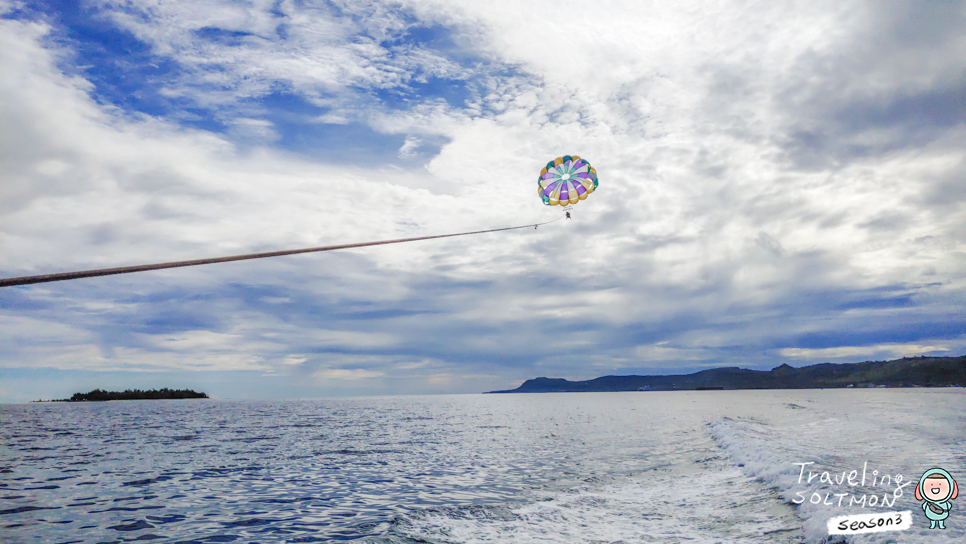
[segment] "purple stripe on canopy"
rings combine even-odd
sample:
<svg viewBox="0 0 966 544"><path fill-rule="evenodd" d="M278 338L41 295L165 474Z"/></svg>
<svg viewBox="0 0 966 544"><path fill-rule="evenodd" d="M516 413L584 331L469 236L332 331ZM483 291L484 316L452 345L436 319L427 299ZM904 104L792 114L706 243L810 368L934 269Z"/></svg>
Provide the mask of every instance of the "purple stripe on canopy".
<svg viewBox="0 0 966 544"><path fill-rule="evenodd" d="M575 189L578 195L582 195L586 192L586 188L582 185L575 185Z"/></svg>
<svg viewBox="0 0 966 544"><path fill-rule="evenodd" d="M569 200L569 186L566 182L562 184L559 200L563 201L568 200Z"/></svg>
<svg viewBox="0 0 966 544"><path fill-rule="evenodd" d="M545 190L545 194L549 196L549 194L555 190L557 186L562 182L559 181L554 181L545 187L544 192Z"/></svg>
<svg viewBox="0 0 966 544"><path fill-rule="evenodd" d="M553 179L558 176L554 173L556 172L548 171L547 173L543 175L543 179Z"/></svg>

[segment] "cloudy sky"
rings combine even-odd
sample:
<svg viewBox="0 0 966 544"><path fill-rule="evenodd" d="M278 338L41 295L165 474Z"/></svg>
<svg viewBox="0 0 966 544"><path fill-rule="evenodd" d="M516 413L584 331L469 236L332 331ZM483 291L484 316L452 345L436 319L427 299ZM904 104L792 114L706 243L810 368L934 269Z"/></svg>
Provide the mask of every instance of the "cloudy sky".
<svg viewBox="0 0 966 544"><path fill-rule="evenodd" d="M191 387L221 398L306 398L337 395L477 392L515 386L528 378L683 372L721 366L753 368L966 353L966 5L960 2L825 1L449 1L0 0L0 278L504 227L554 220L562 212L542 204L534 189L540 166L563 153L585 156L600 173L600 189L574 208L574 218L545 227L397 245L0 289L0 402L59 397L94 388Z"/></svg>

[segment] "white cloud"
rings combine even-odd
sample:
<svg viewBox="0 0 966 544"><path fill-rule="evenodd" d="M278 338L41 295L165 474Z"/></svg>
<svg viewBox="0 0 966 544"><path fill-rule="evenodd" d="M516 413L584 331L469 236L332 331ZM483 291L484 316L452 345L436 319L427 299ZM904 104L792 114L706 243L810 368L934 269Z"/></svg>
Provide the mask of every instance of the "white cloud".
<svg viewBox="0 0 966 544"><path fill-rule="evenodd" d="M292 355L288 355L281 360L281 364L291 366L295 366L300 365L308 360L308 358L304 356Z"/></svg>
<svg viewBox="0 0 966 544"><path fill-rule="evenodd" d="M380 371L372 371L361 369L341 369L335 368L333 369L323 369L314 373L313 377L323 380L360 380L374 378L385 377L384 373Z"/></svg>
<svg viewBox="0 0 966 544"><path fill-rule="evenodd" d="M351 87L391 88L426 79L425 75L449 78L465 78L468 74L465 68L428 49L410 44L390 44L413 24L399 11L380 3L357 2L309 3L257 1L244 6L224 0L200 3L180 2L97 0L96 4L108 14L114 22L151 46L156 54L175 60L184 71L184 75L167 83L164 91L167 95L184 97L208 106L229 106L236 100L289 89L321 105L350 105L355 99ZM323 117L325 122L339 123L346 117L338 113Z"/></svg>
<svg viewBox="0 0 966 544"><path fill-rule="evenodd" d="M416 156L417 152L416 150L422 145L422 141L420 138L413 136L407 136L403 146L399 149L399 153L400 158L411 158Z"/></svg>
<svg viewBox="0 0 966 544"><path fill-rule="evenodd" d="M713 356L713 351L701 348L683 348L667 346L667 342L660 342L656 344L639 346L635 349L636 355L646 363L650 361L698 361L709 358Z"/></svg>
<svg viewBox="0 0 966 544"><path fill-rule="evenodd" d="M867 357L875 355L883 355L897 357L905 357L918 356L927 354L932 355L939 353L952 351L947 347L939 345L901 344L881 344L868 346L845 346L813 349L805 348L787 348L779 350L780 354L785 357L801 359L839 359L844 358Z"/></svg>
<svg viewBox="0 0 966 544"><path fill-rule="evenodd" d="M317 330L310 333L310 341L320 346L356 349L392 347L400 341L394 335L383 333L352 331Z"/></svg>
<svg viewBox="0 0 966 544"><path fill-rule="evenodd" d="M316 121L322 123L340 125L345 125L349 123L349 119L345 116L340 114L329 113L324 115L323 115L316 118Z"/></svg>
<svg viewBox="0 0 966 544"><path fill-rule="evenodd" d="M394 365L394 368L400 370L411 370L435 366L439 365L439 362L426 359L420 361L401 363Z"/></svg>
<svg viewBox="0 0 966 544"><path fill-rule="evenodd" d="M411 2L398 7L364 2L338 2L342 12L294 3L252 2L142 2L100 2L111 18L179 67L162 92L211 109L230 129L223 136L180 126L177 121L132 114L92 100L94 84L57 68L70 54L56 47L44 25L0 19L0 271L15 275L462 231L541 221L557 215L535 199L535 178L541 164L562 153L578 153L592 161L602 178L598 191L575 208L573 220L530 230L177 271L18 291L16 309L0 310L19 346L4 364L57 366L73 356L91 368L122 368L119 353L146 367L303 370L336 379L394 377L431 359L436 382L477 374L459 369L513 358L505 372L529 374L534 366L575 376L588 367L627 368L643 360L724 361L794 343L795 336L880 326L908 327L918 319L962 318L966 217L961 186L966 163L964 123L908 114L943 100L962 81L966 38L929 8L922 8L931 27L900 33L902 6L886 9L864 2L702 3ZM334 165L277 149L283 128L263 118L264 106L240 104L280 88L327 109L311 126L347 127L361 122L406 141L388 152L410 160L428 154L426 166ZM372 97L430 76L473 81L465 108L428 95L392 108ZM446 29L456 50L443 51L397 39L412 25ZM863 357L876 353L863 346L780 350L778 355L801 359ZM206 296L170 326L162 314L139 319L167 298ZM854 308L849 293L913 301ZM876 340L884 354L914 353ZM907 349L946 345L926 338Z"/></svg>

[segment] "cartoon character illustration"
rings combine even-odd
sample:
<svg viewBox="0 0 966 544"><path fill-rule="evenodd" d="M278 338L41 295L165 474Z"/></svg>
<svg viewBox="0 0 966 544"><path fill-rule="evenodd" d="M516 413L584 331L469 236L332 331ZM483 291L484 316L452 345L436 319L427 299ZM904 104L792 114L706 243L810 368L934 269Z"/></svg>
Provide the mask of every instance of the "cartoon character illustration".
<svg viewBox="0 0 966 544"><path fill-rule="evenodd" d="M933 468L926 471L921 478L915 492L916 500L924 501L921 506L926 517L930 522L930 529L945 529L944 521L948 518L951 507L951 500L958 498L958 485L951 475L945 470L940 468Z"/></svg>

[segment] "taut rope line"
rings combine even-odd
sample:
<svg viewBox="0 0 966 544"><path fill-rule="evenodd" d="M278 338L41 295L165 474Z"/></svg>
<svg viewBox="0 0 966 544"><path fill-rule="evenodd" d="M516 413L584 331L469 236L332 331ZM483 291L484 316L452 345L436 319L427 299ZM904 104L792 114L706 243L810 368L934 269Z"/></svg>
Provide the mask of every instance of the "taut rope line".
<svg viewBox="0 0 966 544"><path fill-rule="evenodd" d="M486 233L519 229L549 224L562 219L561 218L542 223L462 233L437 235L391 240L338 245L247 254L214 258L120 267L71 272L0 279L0 287L4 287L84 278L183 267L262 258L363 247L392 244L442 238Z"/></svg>

